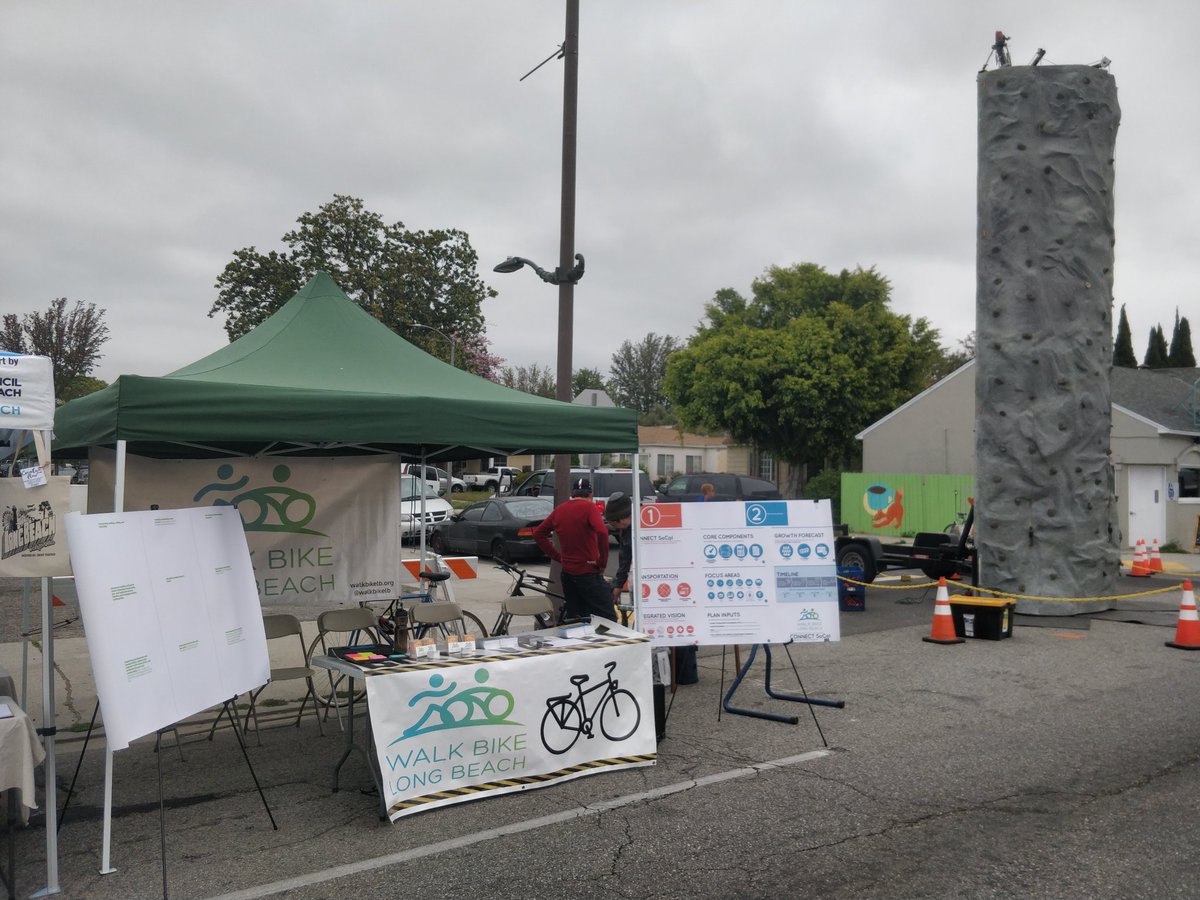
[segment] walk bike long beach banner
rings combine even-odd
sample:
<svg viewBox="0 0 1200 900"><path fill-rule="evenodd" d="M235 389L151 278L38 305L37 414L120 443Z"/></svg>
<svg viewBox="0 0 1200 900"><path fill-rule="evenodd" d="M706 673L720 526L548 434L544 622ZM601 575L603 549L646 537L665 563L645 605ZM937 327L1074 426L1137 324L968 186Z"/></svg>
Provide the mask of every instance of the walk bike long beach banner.
<svg viewBox="0 0 1200 900"><path fill-rule="evenodd" d="M467 800L538 787L605 771L655 764L656 746L649 645L644 637L614 624L609 639L599 643L555 636L544 649L529 652L485 650L481 658L430 662L366 675L368 705L387 810L392 821L416 812Z"/></svg>

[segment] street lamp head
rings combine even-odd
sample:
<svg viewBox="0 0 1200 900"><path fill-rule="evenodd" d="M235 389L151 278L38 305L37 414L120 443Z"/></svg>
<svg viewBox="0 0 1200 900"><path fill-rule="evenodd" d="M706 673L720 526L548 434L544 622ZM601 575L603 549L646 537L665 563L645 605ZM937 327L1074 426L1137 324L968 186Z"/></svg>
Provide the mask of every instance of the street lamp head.
<svg viewBox="0 0 1200 900"><path fill-rule="evenodd" d="M514 272L520 269L524 266L526 261L518 257L508 257L506 260L496 265L493 270L494 272L506 274Z"/></svg>
<svg viewBox="0 0 1200 900"><path fill-rule="evenodd" d="M576 253L574 257L577 264L565 272L562 268L557 268L552 272L541 267L532 261L521 257L509 257L494 267L493 272L505 274L512 273L528 265L544 282L557 285L578 283L584 272L584 255Z"/></svg>

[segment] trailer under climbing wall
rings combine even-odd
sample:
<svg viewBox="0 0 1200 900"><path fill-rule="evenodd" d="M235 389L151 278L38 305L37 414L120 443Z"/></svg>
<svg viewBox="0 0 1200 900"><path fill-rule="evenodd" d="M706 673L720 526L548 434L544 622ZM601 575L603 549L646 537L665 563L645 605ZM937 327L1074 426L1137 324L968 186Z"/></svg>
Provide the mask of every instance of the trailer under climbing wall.
<svg viewBox="0 0 1200 900"><path fill-rule="evenodd" d="M976 530L982 586L1019 594L1060 598L1095 598L1115 595L1120 559L1110 446L1114 222L1114 147L1120 116L1114 79L1107 71L1091 66L1009 66L978 75L978 199L976 374ZM1108 602L1070 603L1020 600L1018 612L1062 615L1108 608Z"/></svg>

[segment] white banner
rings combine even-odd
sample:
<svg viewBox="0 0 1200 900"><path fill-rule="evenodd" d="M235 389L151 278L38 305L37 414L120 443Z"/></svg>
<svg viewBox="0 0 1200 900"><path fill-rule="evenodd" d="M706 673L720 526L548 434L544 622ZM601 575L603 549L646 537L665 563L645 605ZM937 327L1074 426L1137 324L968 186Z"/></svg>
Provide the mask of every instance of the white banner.
<svg viewBox="0 0 1200 900"><path fill-rule="evenodd" d="M109 748L120 750L134 740L265 684L270 672L265 633L246 542L237 511L227 508L169 510L66 516L76 588Z"/></svg>
<svg viewBox="0 0 1200 900"><path fill-rule="evenodd" d="M357 600L395 597L400 580L399 462L397 457L229 458L202 460L165 460L127 456L125 508L209 506L236 506L243 519L262 604L354 605ZM115 454L95 447L90 452L89 512L112 508Z"/></svg>
<svg viewBox="0 0 1200 900"><path fill-rule="evenodd" d="M637 548L642 589L636 601L638 630L648 634L656 645L735 644L838 641L840 636L834 544L829 501L765 501L653 504L642 507Z"/></svg>
<svg viewBox="0 0 1200 900"><path fill-rule="evenodd" d="M52 361L48 357L15 354L0 351L0 429L48 431L53 428L55 402Z"/></svg>
<svg viewBox="0 0 1200 900"><path fill-rule="evenodd" d="M603 771L655 764L656 744L649 647L645 637L613 625L614 636L600 644L555 637L552 649L460 660L411 664L398 671L368 673L366 682L369 712L390 819L453 803L542 786Z"/></svg>
<svg viewBox="0 0 1200 900"><path fill-rule="evenodd" d="M70 477L49 477L47 485L27 489L20 478L0 478L0 575L11 577L56 577L69 575L71 570L63 519L70 510Z"/></svg>

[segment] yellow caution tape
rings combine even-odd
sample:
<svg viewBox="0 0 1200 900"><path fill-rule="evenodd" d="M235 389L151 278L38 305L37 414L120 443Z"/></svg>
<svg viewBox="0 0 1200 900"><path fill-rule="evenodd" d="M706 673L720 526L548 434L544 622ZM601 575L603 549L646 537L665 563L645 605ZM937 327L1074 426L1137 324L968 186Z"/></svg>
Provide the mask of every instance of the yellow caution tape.
<svg viewBox="0 0 1200 900"><path fill-rule="evenodd" d="M1004 598L1069 603L1100 602L1141 598L1180 590L1179 585L1171 585L1136 593L1099 597L1050 597L1012 593L972 585L971 590ZM911 582L901 585L890 585L857 581L838 574L838 581L879 590L914 590L938 587L938 582L932 581L917 583Z"/></svg>

